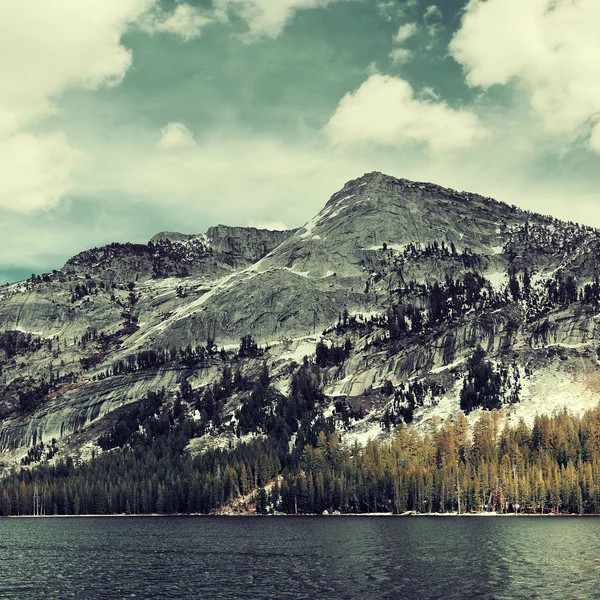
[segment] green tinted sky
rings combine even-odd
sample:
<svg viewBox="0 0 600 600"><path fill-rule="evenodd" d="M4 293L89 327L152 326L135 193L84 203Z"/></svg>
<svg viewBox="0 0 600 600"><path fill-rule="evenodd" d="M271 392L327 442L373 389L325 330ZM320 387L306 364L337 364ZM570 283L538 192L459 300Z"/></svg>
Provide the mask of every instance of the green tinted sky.
<svg viewBox="0 0 600 600"><path fill-rule="evenodd" d="M478 192L545 213L600 226L596 205L600 146L600 45L594 26L600 20L599 4L590 0L554 2L547 0L428 1L322 0L226 0L178 2L151 0L56 0L51 3L25 0L0 6L0 73L5 84L0 88L0 283L59 267L75 252L112 241L145 241L161 229L200 233L215 223L263 226L298 226L313 216L345 181L372 170Z"/></svg>

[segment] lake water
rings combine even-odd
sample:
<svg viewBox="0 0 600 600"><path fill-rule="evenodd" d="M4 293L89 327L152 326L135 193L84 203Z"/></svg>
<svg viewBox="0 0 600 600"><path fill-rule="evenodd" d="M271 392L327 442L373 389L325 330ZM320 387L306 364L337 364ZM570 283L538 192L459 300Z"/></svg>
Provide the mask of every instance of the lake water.
<svg viewBox="0 0 600 600"><path fill-rule="evenodd" d="M580 599L600 598L600 518L384 518L354 517L304 518L129 518L29 519L0 519L0 597L14 600L75 598L82 600L135 598L222 599L434 599Z"/></svg>

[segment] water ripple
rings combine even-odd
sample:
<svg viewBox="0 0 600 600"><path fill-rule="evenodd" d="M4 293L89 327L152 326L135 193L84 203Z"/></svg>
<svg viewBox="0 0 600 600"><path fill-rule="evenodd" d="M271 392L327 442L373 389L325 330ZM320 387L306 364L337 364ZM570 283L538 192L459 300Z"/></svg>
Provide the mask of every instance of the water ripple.
<svg viewBox="0 0 600 600"><path fill-rule="evenodd" d="M600 518L473 518L453 519L419 518L242 518L222 519L200 518L105 518L0 520L0 598L24 600L46 598L98 600L115 598L235 600L239 599L342 600L364 599L409 600L421 599L552 600L600 598Z"/></svg>

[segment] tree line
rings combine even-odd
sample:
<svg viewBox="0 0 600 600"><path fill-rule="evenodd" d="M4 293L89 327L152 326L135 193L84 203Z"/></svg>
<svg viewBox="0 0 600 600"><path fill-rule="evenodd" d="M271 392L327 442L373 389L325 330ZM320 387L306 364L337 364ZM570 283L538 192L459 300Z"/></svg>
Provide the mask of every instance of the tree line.
<svg viewBox="0 0 600 600"><path fill-rule="evenodd" d="M163 413L164 425L77 466L71 458L5 474L0 495L0 514L7 515L42 513L49 514L170 513L212 513L240 495L256 492L258 512L278 511L290 514L311 514L336 511L343 513L466 512L492 511L502 513L600 513L600 407L577 417L565 411L549 416L536 416L531 427L522 421L503 425L498 410L484 411L473 426L471 434L464 414L439 426L434 420L426 434L400 424L391 441L370 441L364 448L344 442L343 435L324 428L313 437L304 437L298 452L290 452L271 435L193 456L185 449L191 433L185 417L175 417L173 406ZM274 480L269 492L259 490ZM147 411L161 409L154 403Z"/></svg>

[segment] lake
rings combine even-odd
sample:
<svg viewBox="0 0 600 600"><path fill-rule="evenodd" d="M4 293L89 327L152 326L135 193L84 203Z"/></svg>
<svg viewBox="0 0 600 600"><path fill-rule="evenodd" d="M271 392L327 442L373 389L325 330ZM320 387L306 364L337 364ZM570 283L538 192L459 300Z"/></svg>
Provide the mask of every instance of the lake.
<svg viewBox="0 0 600 600"><path fill-rule="evenodd" d="M79 600L135 598L254 599L475 599L579 599L600 598L600 517L543 518L513 517L436 518L432 517L399 518L387 517L167 518L129 517L125 518L0 519L0 597L14 600L75 598Z"/></svg>

